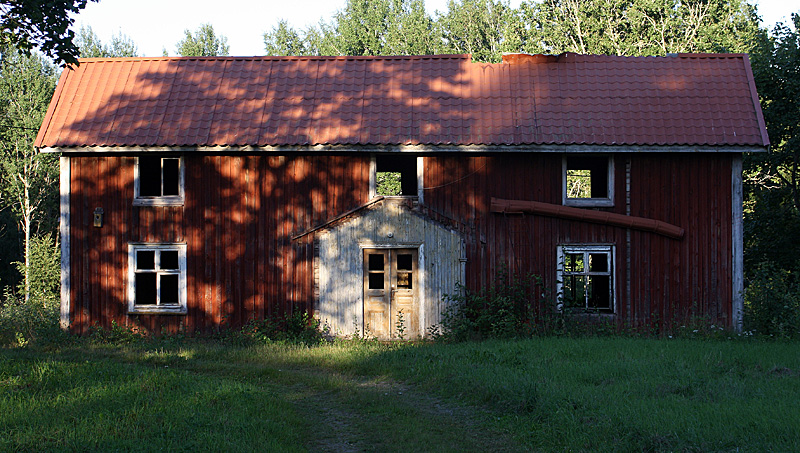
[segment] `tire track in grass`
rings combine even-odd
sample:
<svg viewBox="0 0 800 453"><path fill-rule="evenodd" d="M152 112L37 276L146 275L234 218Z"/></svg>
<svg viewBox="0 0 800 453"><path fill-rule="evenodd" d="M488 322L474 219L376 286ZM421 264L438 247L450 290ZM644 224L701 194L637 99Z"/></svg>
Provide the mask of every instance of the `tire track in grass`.
<svg viewBox="0 0 800 453"><path fill-rule="evenodd" d="M480 408L455 404L419 390L413 386L384 377L351 376L319 368L282 366L278 368L270 364L222 365L215 363L213 367L205 367L196 363L186 368L198 374L224 374L226 378L246 380L249 384L279 387L278 394L292 405L306 422L305 429L308 434L306 445L309 451L334 452L391 451L523 451L507 434L488 428L489 412Z"/></svg>

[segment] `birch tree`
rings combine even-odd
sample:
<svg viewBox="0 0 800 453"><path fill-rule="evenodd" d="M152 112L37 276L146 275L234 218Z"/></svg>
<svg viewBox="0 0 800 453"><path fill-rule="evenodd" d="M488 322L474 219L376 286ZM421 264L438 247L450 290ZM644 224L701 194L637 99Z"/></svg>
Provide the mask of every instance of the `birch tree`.
<svg viewBox="0 0 800 453"><path fill-rule="evenodd" d="M53 67L37 55L25 56L14 50L3 51L0 67L0 195L1 209L10 211L15 221L22 245L23 296L26 303L30 300L31 288L31 244L35 236L52 235L57 230L58 214L57 204L59 171L57 157L37 153L32 145L54 90L56 79Z"/></svg>

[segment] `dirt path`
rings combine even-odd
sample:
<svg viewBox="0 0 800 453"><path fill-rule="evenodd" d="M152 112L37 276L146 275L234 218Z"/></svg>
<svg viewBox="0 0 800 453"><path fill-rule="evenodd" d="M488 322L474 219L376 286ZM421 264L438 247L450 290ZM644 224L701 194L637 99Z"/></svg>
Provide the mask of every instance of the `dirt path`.
<svg viewBox="0 0 800 453"><path fill-rule="evenodd" d="M347 378L342 376L334 376L338 388L324 390L314 385L295 387L299 392L295 405L309 422L310 435L307 447L311 451L334 452L393 451L520 451L508 436L486 427L483 421L490 415L477 408L452 404L405 384L382 379Z"/></svg>

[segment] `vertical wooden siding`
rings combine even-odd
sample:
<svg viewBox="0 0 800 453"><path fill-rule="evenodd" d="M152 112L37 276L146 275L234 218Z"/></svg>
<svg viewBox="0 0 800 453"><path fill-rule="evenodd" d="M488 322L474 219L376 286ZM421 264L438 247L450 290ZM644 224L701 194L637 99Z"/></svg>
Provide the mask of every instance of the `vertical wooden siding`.
<svg viewBox="0 0 800 453"><path fill-rule="evenodd" d="M348 156L186 156L186 201L184 207L132 207L134 157L83 156L71 158L71 267L72 275L70 317L74 331L83 332L95 323L109 328L111 321L157 331L163 328L208 331L224 325L237 326L254 317L259 318L297 308L310 310L313 297L312 236L292 243L289 237L368 201L369 158ZM485 156L445 155L424 158L424 214L456 226L466 241L466 284L474 289L488 284L502 265L514 272L540 274L549 288L555 288L556 246L565 243L608 243L616 246L615 281L618 319L636 324L681 321L696 315L724 325L731 325L731 154L619 154L615 156L615 206L606 210L626 215L626 165L630 162L630 215L666 221L687 230L682 241L622 228L529 215L489 214L490 197L561 203L561 154L513 154ZM145 315L127 317L125 295L128 242L187 242L188 316ZM104 228L92 228L92 213L97 206L105 210Z"/></svg>
<svg viewBox="0 0 800 453"><path fill-rule="evenodd" d="M615 283L618 319L636 325L681 322L695 316L731 326L731 164L733 156L729 154L619 154L615 156L615 207L599 209L626 215L626 164L630 160L630 215L661 220L684 228L687 235L680 241L650 233L631 230L629 250L626 229L622 228L539 216L491 214L488 209L491 197L561 203L562 156L558 154L485 156L443 156L426 158L424 171L425 203L431 215L454 219L467 240L467 285L475 289L487 284L503 265L514 273L534 273L543 277L547 288L556 289L556 245L570 243L615 244ZM630 295L626 292L630 270Z"/></svg>
<svg viewBox="0 0 800 453"><path fill-rule="evenodd" d="M312 309L312 267L313 253L311 239L292 242L290 236L368 201L369 157L330 156L289 158L282 156L185 156L185 205L181 207L132 207L135 157L103 156L84 156L71 158L72 271L71 322L74 331L82 333L95 324L109 328L112 321L157 332L163 330L209 331L224 326L238 326L252 319L296 309ZM127 246L128 242L187 242L187 316L165 315L128 316L126 298ZM103 228L92 228L92 213L97 206L105 210Z"/></svg>

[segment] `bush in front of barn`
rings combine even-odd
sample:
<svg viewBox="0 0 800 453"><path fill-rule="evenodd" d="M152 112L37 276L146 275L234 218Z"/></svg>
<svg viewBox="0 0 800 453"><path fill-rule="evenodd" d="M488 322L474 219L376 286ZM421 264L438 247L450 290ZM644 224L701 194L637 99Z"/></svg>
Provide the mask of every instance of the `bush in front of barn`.
<svg viewBox="0 0 800 453"><path fill-rule="evenodd" d="M782 338L795 338L800 337L800 275L797 271L787 270L770 261L764 261L756 266L748 279L745 294L744 319L744 331L759 335Z"/></svg>
<svg viewBox="0 0 800 453"><path fill-rule="evenodd" d="M55 341L62 338L64 334L59 327L60 305L60 256L52 238L48 236L33 236L30 243L30 265L28 271L29 285L28 289L29 297L25 298L25 289L24 279L16 288L6 287L0 301L0 345L9 346L23 346L32 342ZM25 276L25 268L22 262L15 263L19 273Z"/></svg>
<svg viewBox="0 0 800 453"><path fill-rule="evenodd" d="M478 340L489 338L504 338L527 337L540 333L559 332L563 330L566 318L555 310L556 305L548 290L544 288L542 278L534 274L518 276L510 274L507 269L501 269L497 274L493 283L484 288L474 291L460 285L456 293L445 295L443 299L445 307L443 311L440 338L453 341Z"/></svg>

